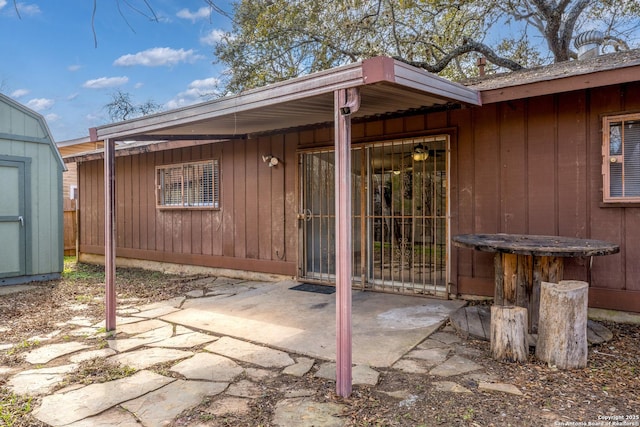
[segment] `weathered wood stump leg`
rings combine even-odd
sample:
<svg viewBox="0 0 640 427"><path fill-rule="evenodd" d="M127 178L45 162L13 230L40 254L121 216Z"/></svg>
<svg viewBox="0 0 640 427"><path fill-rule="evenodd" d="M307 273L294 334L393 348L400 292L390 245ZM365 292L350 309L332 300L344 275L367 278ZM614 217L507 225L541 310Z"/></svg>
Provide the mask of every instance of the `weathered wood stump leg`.
<svg viewBox="0 0 640 427"><path fill-rule="evenodd" d="M535 256L533 259L533 272L531 294L529 305L529 334L538 334L540 298L540 292L541 282L559 283L563 278L563 271L564 259L561 257L545 256Z"/></svg>
<svg viewBox="0 0 640 427"><path fill-rule="evenodd" d="M587 319L588 283L580 281L574 281L566 280L557 284L545 282L541 283L538 335L536 350L536 356L541 360L560 369L567 369L582 368L586 366L588 349L587 338Z"/></svg>
<svg viewBox="0 0 640 427"><path fill-rule="evenodd" d="M491 308L491 316L490 339L491 353L493 358L500 361L521 362L526 362L528 354L528 346L526 337L527 325L527 309L523 307L513 306L499 306L493 305Z"/></svg>

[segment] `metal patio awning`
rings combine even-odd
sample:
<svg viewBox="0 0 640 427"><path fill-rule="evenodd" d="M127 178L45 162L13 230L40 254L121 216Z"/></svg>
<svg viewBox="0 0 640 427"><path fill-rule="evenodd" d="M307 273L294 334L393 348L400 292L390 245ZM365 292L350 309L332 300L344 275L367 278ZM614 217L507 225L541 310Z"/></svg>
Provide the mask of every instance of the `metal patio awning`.
<svg viewBox="0 0 640 427"><path fill-rule="evenodd" d="M360 87L361 107L351 118L355 119L436 106L461 105L481 105L479 92L404 63L387 57L377 57L371 59L251 90L240 94L122 122L97 127L92 137L98 140L200 139L219 136L240 136L330 122L334 119L333 94L335 90Z"/></svg>

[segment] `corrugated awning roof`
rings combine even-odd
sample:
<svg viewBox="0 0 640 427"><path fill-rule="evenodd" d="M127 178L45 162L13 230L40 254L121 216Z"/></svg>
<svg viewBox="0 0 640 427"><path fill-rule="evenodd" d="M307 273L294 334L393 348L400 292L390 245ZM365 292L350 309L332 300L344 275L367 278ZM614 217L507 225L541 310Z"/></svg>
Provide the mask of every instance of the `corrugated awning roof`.
<svg viewBox="0 0 640 427"><path fill-rule="evenodd" d="M361 108L352 118L354 119L442 105L480 105L480 97L477 91L449 81L420 69L387 57L377 57L360 62L255 89L236 95L118 123L97 127L93 136L96 140L193 139L229 137L243 137L249 134L260 133L330 122L334 120L333 94L335 90L358 87L361 95Z"/></svg>

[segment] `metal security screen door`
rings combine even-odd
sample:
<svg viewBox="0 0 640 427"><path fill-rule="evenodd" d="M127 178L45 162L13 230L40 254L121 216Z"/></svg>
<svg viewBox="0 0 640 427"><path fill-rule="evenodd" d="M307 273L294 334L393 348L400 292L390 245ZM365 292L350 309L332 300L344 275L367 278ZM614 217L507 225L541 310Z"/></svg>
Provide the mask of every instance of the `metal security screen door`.
<svg viewBox="0 0 640 427"><path fill-rule="evenodd" d="M448 158L448 136L406 139L370 145L354 149L352 155L353 253L353 267L354 281L364 289L448 297L448 188L447 184ZM299 216L303 241L301 254L300 276L306 279L330 283L334 281L335 268L334 211L334 152L327 151L301 154L301 210Z"/></svg>
<svg viewBox="0 0 640 427"><path fill-rule="evenodd" d="M26 236L25 229L25 162L9 161L0 159L0 181L3 185L2 196L0 202L0 244L0 278L24 275L26 268L25 240Z"/></svg>

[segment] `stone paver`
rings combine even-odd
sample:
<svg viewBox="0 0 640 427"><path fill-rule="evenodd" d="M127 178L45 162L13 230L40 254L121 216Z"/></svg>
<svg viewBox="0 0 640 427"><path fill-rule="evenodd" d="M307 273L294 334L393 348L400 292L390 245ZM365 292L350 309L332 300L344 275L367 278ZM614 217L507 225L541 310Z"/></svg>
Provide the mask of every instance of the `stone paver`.
<svg viewBox="0 0 640 427"><path fill-rule="evenodd" d="M117 338L108 340L109 347L119 352L123 352L132 350L149 344L170 338L173 334L173 329L170 324L167 326L155 329L135 336L130 338Z"/></svg>
<svg viewBox="0 0 640 427"><path fill-rule="evenodd" d="M224 382L229 382L233 380L245 370L232 360L222 356L203 352L195 354L194 356L173 366L170 370L180 374L189 379L194 379Z"/></svg>
<svg viewBox="0 0 640 427"><path fill-rule="evenodd" d="M146 318L151 319L160 317L180 310L181 309L170 306L163 306L160 307L131 314L132 317Z"/></svg>
<svg viewBox="0 0 640 427"><path fill-rule="evenodd" d="M295 363L287 353L269 348L227 337L223 337L204 348L208 351L253 364L269 368L283 368Z"/></svg>
<svg viewBox="0 0 640 427"><path fill-rule="evenodd" d="M523 394L518 388L511 384L485 382L481 382L477 385L479 390L499 392L521 396Z"/></svg>
<svg viewBox="0 0 640 427"><path fill-rule="evenodd" d="M55 386L64 380L65 375L77 369L78 364L69 364L55 367L47 367L39 369L34 369L23 371L17 374L10 379L7 384L12 391L17 394L40 395L49 393Z"/></svg>
<svg viewBox="0 0 640 427"><path fill-rule="evenodd" d="M174 349L154 348L148 348L146 349L138 350L112 356L107 359L107 361L125 366L129 366L133 368L141 370L156 364L183 359L192 356L192 352Z"/></svg>
<svg viewBox="0 0 640 427"><path fill-rule="evenodd" d="M352 385L373 385L377 384L380 373L367 366L362 365L358 365L352 368ZM336 379L336 363L330 362L321 364L314 376L335 381Z"/></svg>
<svg viewBox="0 0 640 427"><path fill-rule="evenodd" d="M143 321L128 324L117 326L116 331L119 333L123 333L129 335L136 335L144 333L158 328L170 326L165 322L155 319L151 319L149 320L141 320Z"/></svg>
<svg viewBox="0 0 640 427"><path fill-rule="evenodd" d="M434 332L429 338L434 340L439 341L445 344L450 344L459 343L461 342L461 338L452 333L444 332Z"/></svg>
<svg viewBox="0 0 640 427"><path fill-rule="evenodd" d="M369 385L373 386L377 384L379 379L379 372L376 371L368 366L362 365L358 365L352 368L352 375L353 381L351 382L355 385Z"/></svg>
<svg viewBox="0 0 640 427"><path fill-rule="evenodd" d="M238 382L230 385L226 392L227 395L238 397L249 398L253 399L259 397L265 393L258 385L253 382L246 380L242 380Z"/></svg>
<svg viewBox="0 0 640 427"><path fill-rule="evenodd" d="M287 427L295 426L300 427L343 427L346 423L346 418L341 417L345 407L342 405L334 403L319 403L303 397L303 398L284 399L277 403L272 421L274 426Z"/></svg>
<svg viewBox="0 0 640 427"><path fill-rule="evenodd" d="M432 339L428 338L421 343L415 348L420 349L425 349L444 348L449 348L449 345L437 340Z"/></svg>
<svg viewBox="0 0 640 427"><path fill-rule="evenodd" d="M102 349L92 350L84 352L72 356L68 359L74 363L80 363L89 360L99 358L105 358L116 354L115 350L108 348L104 348Z"/></svg>
<svg viewBox="0 0 640 427"><path fill-rule="evenodd" d="M91 326L94 322L93 320L87 317L81 316L74 316L73 318L66 322L65 323L69 325L72 325L86 327Z"/></svg>
<svg viewBox="0 0 640 427"><path fill-rule="evenodd" d="M28 363L35 364L45 364L52 360L90 347L90 346L80 342L67 342L63 343L45 345L30 351L26 354L25 359Z"/></svg>
<svg viewBox="0 0 640 427"><path fill-rule="evenodd" d="M142 422L145 427L160 427L168 424L178 415L183 411L191 408L200 404L204 397L217 395L226 389L229 384L225 383L179 380L177 380L148 394L127 402L121 404L121 406L136 415Z"/></svg>
<svg viewBox="0 0 640 427"><path fill-rule="evenodd" d="M149 344L150 347L182 348L189 348L212 342L218 339L219 337L214 336L197 332L189 332L169 338L164 340Z"/></svg>
<svg viewBox="0 0 640 427"><path fill-rule="evenodd" d="M139 322L145 319L133 317L116 316L116 330L122 325L138 322ZM91 326L97 329L104 329L106 326L106 322L107 321L104 320L92 325Z"/></svg>
<svg viewBox="0 0 640 427"><path fill-rule="evenodd" d="M450 351L448 348L433 348L431 349L417 349L410 352L404 356L408 358L419 359L433 365L444 362L447 358Z"/></svg>
<svg viewBox="0 0 640 427"><path fill-rule="evenodd" d="M294 376L301 377L311 370L316 360L310 358L304 357L298 357L295 364L286 367L283 371L284 374L292 375Z"/></svg>
<svg viewBox="0 0 640 427"><path fill-rule="evenodd" d="M132 376L104 383L92 384L77 390L45 396L42 400L42 405L33 411L33 416L43 422L54 426L63 426L98 414L123 402L133 399L157 389L176 380L147 371L140 371Z"/></svg>
<svg viewBox="0 0 640 427"><path fill-rule="evenodd" d="M432 366L427 364L423 361L407 359L401 359L393 365L393 368L400 370L407 373L418 374L427 374Z"/></svg>
<svg viewBox="0 0 640 427"><path fill-rule="evenodd" d="M250 399L235 397L225 397L214 402L205 411L213 415L222 416L231 414L240 415L249 413L250 409L249 407Z"/></svg>
<svg viewBox="0 0 640 427"><path fill-rule="evenodd" d="M153 310L166 307L179 308L183 304L186 299L187 298L183 296L179 296L166 300L152 303L143 305L137 307L141 312Z"/></svg>
<svg viewBox="0 0 640 427"><path fill-rule="evenodd" d="M66 425L65 427L142 427L136 419L129 411L119 407L115 407L98 415Z"/></svg>
<svg viewBox="0 0 640 427"><path fill-rule="evenodd" d="M430 375L446 377L464 374L482 369L482 366L470 360L460 356L454 355L448 359L448 360L432 369L429 373Z"/></svg>
<svg viewBox="0 0 640 427"><path fill-rule="evenodd" d="M458 393L472 393L472 391L454 382L450 381L437 381L433 383L433 384L437 392L438 391Z"/></svg>

